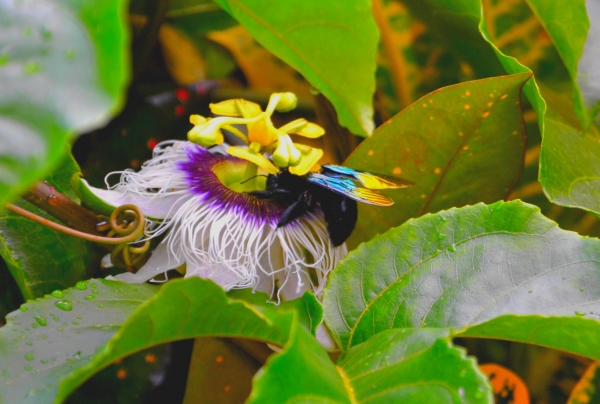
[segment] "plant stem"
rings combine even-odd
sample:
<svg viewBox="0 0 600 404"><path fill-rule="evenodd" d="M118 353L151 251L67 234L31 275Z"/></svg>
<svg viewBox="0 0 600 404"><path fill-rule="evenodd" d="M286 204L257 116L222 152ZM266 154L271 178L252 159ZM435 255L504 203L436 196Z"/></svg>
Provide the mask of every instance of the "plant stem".
<svg viewBox="0 0 600 404"><path fill-rule="evenodd" d="M38 182L35 186L30 189L27 194L23 195L22 198L48 213L71 228L86 233L94 235L101 235L97 228L99 220L95 214L79 205L66 196L56 191L54 187L42 182Z"/></svg>

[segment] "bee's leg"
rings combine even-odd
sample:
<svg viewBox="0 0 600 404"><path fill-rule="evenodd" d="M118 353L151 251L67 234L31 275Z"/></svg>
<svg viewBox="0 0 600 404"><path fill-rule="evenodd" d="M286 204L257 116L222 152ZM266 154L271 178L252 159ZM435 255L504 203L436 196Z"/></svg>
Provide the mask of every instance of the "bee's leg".
<svg viewBox="0 0 600 404"><path fill-rule="evenodd" d="M260 190L249 192L246 194L254 196L260 199L273 199L278 196L281 195L289 195L290 191L283 189L276 189L271 191L267 190Z"/></svg>
<svg viewBox="0 0 600 404"><path fill-rule="evenodd" d="M278 228L284 226L300 217L304 213L313 209L315 205L314 199L311 193L307 190L302 193L296 202L292 203L282 214L277 225Z"/></svg>

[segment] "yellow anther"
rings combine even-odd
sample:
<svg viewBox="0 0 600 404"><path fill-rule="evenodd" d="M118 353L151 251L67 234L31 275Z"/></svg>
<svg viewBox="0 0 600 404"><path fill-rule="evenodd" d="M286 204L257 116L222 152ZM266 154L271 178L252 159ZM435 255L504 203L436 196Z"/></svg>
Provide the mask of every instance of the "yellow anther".
<svg viewBox="0 0 600 404"><path fill-rule="evenodd" d="M297 166L288 168L291 174L298 175L304 175L311 171L311 170L320 159L323 155L323 150L316 148L309 148L308 146L295 144L302 152L303 156L301 162ZM306 148L311 149L306 151Z"/></svg>
<svg viewBox="0 0 600 404"><path fill-rule="evenodd" d="M251 162L255 164L270 174L277 174L279 171L279 169L265 157L261 154L256 154L244 147L233 146L227 149L227 153L231 155Z"/></svg>

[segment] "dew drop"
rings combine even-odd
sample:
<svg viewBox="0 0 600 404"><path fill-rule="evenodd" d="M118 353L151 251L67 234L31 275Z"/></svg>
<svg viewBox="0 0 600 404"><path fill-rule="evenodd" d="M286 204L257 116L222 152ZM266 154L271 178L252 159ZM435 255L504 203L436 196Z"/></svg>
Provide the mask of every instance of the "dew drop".
<svg viewBox="0 0 600 404"><path fill-rule="evenodd" d="M31 75L35 74L39 72L40 68L38 64L34 62L29 62L23 65L23 69L26 74Z"/></svg>
<svg viewBox="0 0 600 404"><path fill-rule="evenodd" d="M456 250L455 245L453 244L449 246L448 249L451 252L455 252Z"/></svg>
<svg viewBox="0 0 600 404"><path fill-rule="evenodd" d="M31 27L25 27L24 29L23 27L22 34L25 36L30 36L32 31Z"/></svg>
<svg viewBox="0 0 600 404"><path fill-rule="evenodd" d="M63 330L63 328L62 327L58 327L56 330L59 332L62 332Z"/></svg>
<svg viewBox="0 0 600 404"><path fill-rule="evenodd" d="M531 294L533 293L533 290L529 290L528 293Z"/></svg>
<svg viewBox="0 0 600 404"><path fill-rule="evenodd" d="M0 373L5 377L10 377L10 374L5 370L4 370Z"/></svg>
<svg viewBox="0 0 600 404"><path fill-rule="evenodd" d="M445 238L447 236L444 234L440 233L439 232L437 236L439 240L441 240Z"/></svg>
<svg viewBox="0 0 600 404"><path fill-rule="evenodd" d="M32 323L31 326L32 328L36 329L40 326L36 323Z"/></svg>
<svg viewBox="0 0 600 404"><path fill-rule="evenodd" d="M28 355L27 353L24 357L25 360L30 361L34 360L34 355L30 353Z"/></svg>
<svg viewBox="0 0 600 404"><path fill-rule="evenodd" d="M53 313L50 314L53 320L57 322L58 321L60 320L58 316L57 316Z"/></svg>
<svg viewBox="0 0 600 404"><path fill-rule="evenodd" d="M48 205L49 204L53 206L57 206L59 203L59 199L54 195L49 195L47 198Z"/></svg>
<svg viewBox="0 0 600 404"><path fill-rule="evenodd" d="M46 29L42 29L41 34L42 38L46 40L48 40L52 38L52 32Z"/></svg>
<svg viewBox="0 0 600 404"><path fill-rule="evenodd" d="M48 360L47 359L43 359L39 362L42 364L47 364L48 362Z"/></svg>
<svg viewBox="0 0 600 404"><path fill-rule="evenodd" d="M87 288L86 282L80 281L76 283L75 287L80 290L86 290Z"/></svg>
<svg viewBox="0 0 600 404"><path fill-rule="evenodd" d="M58 290L54 290L51 294L52 296L56 298L61 299L64 297L64 293L62 291Z"/></svg>
<svg viewBox="0 0 600 404"><path fill-rule="evenodd" d="M27 371L29 371L33 368L29 365L25 365L27 366L24 366L24 369Z"/></svg>
<svg viewBox="0 0 600 404"><path fill-rule="evenodd" d="M585 313L584 312L576 311L575 310L575 315L578 316L585 316Z"/></svg>
<svg viewBox="0 0 600 404"><path fill-rule="evenodd" d="M57 308L64 311L71 311L72 309L72 303L68 300L59 300L54 303Z"/></svg>
<svg viewBox="0 0 600 404"><path fill-rule="evenodd" d="M38 316L34 316L34 318L38 324L42 326L46 326L47 324L46 319L42 317Z"/></svg>
<svg viewBox="0 0 600 404"><path fill-rule="evenodd" d="M85 300L90 301L95 299L95 296L93 295L88 295L84 297Z"/></svg>
<svg viewBox="0 0 600 404"><path fill-rule="evenodd" d="M104 304L100 304L99 303L98 308L103 308L106 306Z"/></svg>
<svg viewBox="0 0 600 404"><path fill-rule="evenodd" d="M100 292L96 289L92 289L91 293L92 292L93 294L97 294Z"/></svg>
<svg viewBox="0 0 600 404"><path fill-rule="evenodd" d="M81 359L80 354L81 356L81 351L78 351L72 356L76 359Z"/></svg>
<svg viewBox="0 0 600 404"><path fill-rule="evenodd" d="M29 309L24 305L21 305L19 309L20 311L25 312Z"/></svg>
<svg viewBox="0 0 600 404"><path fill-rule="evenodd" d="M584 292L584 288L580 288L580 290L579 288L580 292Z"/></svg>
<svg viewBox="0 0 600 404"><path fill-rule="evenodd" d="M72 324L75 325L79 325L79 322L77 321L73 321Z"/></svg>
<svg viewBox="0 0 600 404"><path fill-rule="evenodd" d="M83 319L83 316L79 315L77 315L76 318L80 320Z"/></svg>
<svg viewBox="0 0 600 404"><path fill-rule="evenodd" d="M31 346L34 344L30 341L27 341L26 344L27 346Z"/></svg>
<svg viewBox="0 0 600 404"><path fill-rule="evenodd" d="M440 216L440 219L442 223L448 222L447 221L447 220L444 216Z"/></svg>
<svg viewBox="0 0 600 404"><path fill-rule="evenodd" d="M465 388L463 387L459 387L458 392L459 396L462 398L466 397L465 396Z"/></svg>

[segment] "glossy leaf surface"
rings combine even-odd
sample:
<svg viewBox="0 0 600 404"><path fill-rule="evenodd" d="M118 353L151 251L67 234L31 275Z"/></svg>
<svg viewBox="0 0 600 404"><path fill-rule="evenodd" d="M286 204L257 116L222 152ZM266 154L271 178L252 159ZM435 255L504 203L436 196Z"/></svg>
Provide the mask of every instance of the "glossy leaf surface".
<svg viewBox="0 0 600 404"><path fill-rule="evenodd" d="M259 0L217 0L216 2L241 23L261 45L301 73L315 88L329 99L336 109L340 124L356 134L365 136L373 131L371 99L375 88L374 76L378 34L371 12L370 2L365 0L355 0L340 2L324 2L316 0L310 0L294 3L294 8L285 2L271 0L267 2Z"/></svg>
<svg viewBox="0 0 600 404"><path fill-rule="evenodd" d="M16 311L7 316L7 325L0 329L0 401L10 403L33 403L52 402L57 392L60 379L69 376L75 369L87 365L96 354L98 349L106 343L131 313L143 302L155 293L158 288L148 285L130 285L118 282L99 280L80 282L77 287L49 295L23 305L20 311Z"/></svg>
<svg viewBox="0 0 600 404"><path fill-rule="evenodd" d="M353 246L413 217L447 208L480 202L490 203L507 196L521 175L525 145L524 133L519 100L521 88L530 76L522 74L474 81L447 87L425 96L381 126L353 152L345 164L353 168L369 172L404 178L416 184L408 188L386 192L395 202L394 206L385 208L359 204L359 218L350 242Z"/></svg>
<svg viewBox="0 0 600 404"><path fill-rule="evenodd" d="M11 212L5 211L0 214L0 255L5 261L13 277L16 281L25 299L40 297L57 289L61 290L74 285L78 281L84 279L97 264L100 256L99 250L93 244L74 237L47 228ZM63 158L59 167L45 180L59 192L78 202L77 197L70 187L70 181L71 175L79 171L79 167L70 155ZM50 215L33 205L23 200L19 200L14 204L52 220Z"/></svg>
<svg viewBox="0 0 600 404"><path fill-rule="evenodd" d="M0 86L3 90L0 98L0 204L12 199L32 182L45 176L64 154L67 141L74 135L103 124L120 105L123 90L128 78L127 56L128 36L124 23L123 13L127 3L120 0L108 0L98 4L82 1L52 0L41 3L34 0L7 0L0 2Z"/></svg>
<svg viewBox="0 0 600 404"><path fill-rule="evenodd" d="M342 348L346 349L368 339L377 333L390 328L411 327L445 327L462 328L486 322L502 315L574 316L559 329L548 335L555 347L595 356L600 349L594 348L599 340L600 323L583 317L591 311L593 316L600 312L600 279L599 262L600 240L581 237L574 233L561 230L554 223L541 215L538 208L516 201L488 205L479 204L450 210L412 220L375 238L352 252L331 275L329 285L324 294L325 322ZM590 329L595 338L584 337L577 344L564 338L564 333L572 332L571 322L578 322ZM526 338L537 325L525 318L516 322L522 329L522 338ZM493 338L508 338L498 326ZM586 343L593 345L582 349Z"/></svg>
<svg viewBox="0 0 600 404"><path fill-rule="evenodd" d="M275 307L258 307L240 300L229 299L221 288L212 282L195 277L182 280L174 280L164 285L158 293L146 302L133 314L101 349L97 355L85 365L80 367L63 380L58 391L58 399L63 399L79 385L96 372L119 358L148 347L175 340L202 337L229 337L250 338L284 346L287 340L290 327L295 315L293 311L285 310L278 311Z"/></svg>

